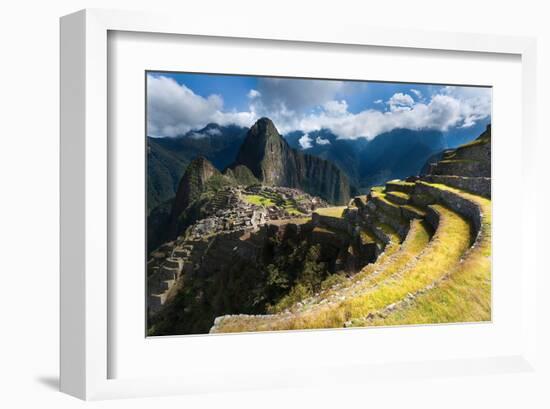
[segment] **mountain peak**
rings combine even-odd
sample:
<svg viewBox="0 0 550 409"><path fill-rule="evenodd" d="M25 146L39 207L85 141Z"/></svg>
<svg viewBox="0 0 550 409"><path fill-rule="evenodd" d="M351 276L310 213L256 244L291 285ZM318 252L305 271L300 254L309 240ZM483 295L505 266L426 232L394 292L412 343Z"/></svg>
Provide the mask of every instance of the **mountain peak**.
<svg viewBox="0 0 550 409"><path fill-rule="evenodd" d="M349 183L343 173L334 165L322 159L303 154L291 148L286 141L279 133L271 120L265 117L259 119L249 130L240 149L236 159L230 168L235 168L240 165L247 167L258 180L267 185L299 188L312 194L320 196L333 203L345 203L349 197Z"/></svg>
<svg viewBox="0 0 550 409"><path fill-rule="evenodd" d="M199 155L191 161L189 166L193 168L204 167L214 167L208 159L201 155Z"/></svg>
<svg viewBox="0 0 550 409"><path fill-rule="evenodd" d="M272 120L266 117L261 117L263 118L258 119L254 125L250 128L249 133L252 136L259 137L263 137L267 139L267 137L272 136L280 137L280 136Z"/></svg>
<svg viewBox="0 0 550 409"><path fill-rule="evenodd" d="M220 172L216 169L212 163L203 156L198 156L193 159L187 167L180 181L172 210L172 220L174 224L176 220L182 212L191 202L199 197L209 179L216 175L220 175Z"/></svg>

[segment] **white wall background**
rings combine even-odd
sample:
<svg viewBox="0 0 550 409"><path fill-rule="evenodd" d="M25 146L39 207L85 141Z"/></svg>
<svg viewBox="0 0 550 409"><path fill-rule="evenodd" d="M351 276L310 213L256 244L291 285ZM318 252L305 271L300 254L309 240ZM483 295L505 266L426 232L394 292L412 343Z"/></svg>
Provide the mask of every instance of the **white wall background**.
<svg viewBox="0 0 550 409"><path fill-rule="evenodd" d="M243 25L250 19L280 20L281 30L288 24L312 24L324 26L328 31L342 28L347 23L434 30L538 36L538 110L540 191L537 205L541 219L541 231L550 231L546 211L550 176L548 159L550 128L549 121L550 27L545 2L526 0L513 2L468 0L451 2L423 0L364 1L358 2L349 0L304 2L280 0L269 2L238 0L167 1L119 0L102 1L60 0L56 1L21 0L3 3L0 14L0 35L2 62L0 66L0 114L1 122L0 163L1 191L0 208L2 293L0 297L2 316L0 327L0 406L7 408L30 407L70 408L84 406L82 402L56 392L58 373L58 155L59 16L83 8L103 8L173 10L181 15L182 25L188 19L201 19L205 25L216 24L217 19L229 19ZM395 407L474 407L525 408L548 407L550 399L545 391L550 383L548 353L542 350L546 370L538 375L525 374L409 382L382 383L329 390L293 390L118 401L93 403L94 407L149 408L153 405L197 407L328 407L369 406L386 408ZM546 348L550 345L548 312L550 303L543 296L550 288L548 279L538 283L541 314L540 341ZM547 240L539 233L539 253L545 255Z"/></svg>

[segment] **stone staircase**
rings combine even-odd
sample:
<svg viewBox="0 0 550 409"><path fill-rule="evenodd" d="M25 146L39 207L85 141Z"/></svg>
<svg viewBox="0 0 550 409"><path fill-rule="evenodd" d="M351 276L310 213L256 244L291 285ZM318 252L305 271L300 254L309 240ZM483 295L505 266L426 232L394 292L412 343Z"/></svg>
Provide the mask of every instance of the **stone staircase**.
<svg viewBox="0 0 550 409"><path fill-rule="evenodd" d="M154 267L154 271L148 278L147 282L148 304L148 311L151 316L157 313L175 292L176 284L186 275L192 274L194 266L193 252L200 253L201 244L180 240L175 242L172 248L170 256L164 259L159 266Z"/></svg>

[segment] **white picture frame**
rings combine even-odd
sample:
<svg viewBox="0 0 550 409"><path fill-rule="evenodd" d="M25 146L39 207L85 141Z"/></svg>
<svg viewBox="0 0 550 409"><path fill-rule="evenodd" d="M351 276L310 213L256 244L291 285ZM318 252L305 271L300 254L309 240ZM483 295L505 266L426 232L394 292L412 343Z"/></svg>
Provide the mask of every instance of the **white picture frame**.
<svg viewBox="0 0 550 409"><path fill-rule="evenodd" d="M348 45L438 51L507 54L521 57L521 140L523 171L521 178L525 192L534 191L535 184L533 158L536 151L535 107L536 79L536 44L534 39L488 35L424 32L411 30L370 28L361 26L349 26L344 30L331 32L315 27L288 26L282 31L279 24L262 22L245 25L218 24L206 26L189 18L183 25L178 15L102 10L84 10L61 18L61 312L61 368L60 387L62 391L82 399L100 399L253 389L271 387L325 385L337 378L339 382L357 383L392 376L397 370L404 378L526 371L536 369L536 276L543 272L533 257L521 257L522 321L521 333L522 351L502 355L417 362L405 359L391 364L377 363L339 366L286 368L270 373L269 368L253 372L221 367L216 371L206 374L188 368L179 376L109 378L109 303L108 280L109 258L108 166L109 158L107 101L109 97L108 68L108 32L155 33L304 43L317 45ZM536 216L535 212L522 215L522 237L535 237ZM521 252L528 253L526 242L521 242Z"/></svg>

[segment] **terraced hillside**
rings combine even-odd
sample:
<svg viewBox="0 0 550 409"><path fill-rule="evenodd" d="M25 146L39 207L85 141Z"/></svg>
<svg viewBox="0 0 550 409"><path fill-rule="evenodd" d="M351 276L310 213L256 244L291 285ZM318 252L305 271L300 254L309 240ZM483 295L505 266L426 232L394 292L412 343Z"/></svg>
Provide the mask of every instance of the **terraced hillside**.
<svg viewBox="0 0 550 409"><path fill-rule="evenodd" d="M490 126L476 141L444 153L442 160L431 165L427 175L389 182L383 187L372 189L369 194L352 199L342 212L325 209L313 215L312 223L321 227L345 230L359 239L365 245L369 244L376 248L375 261L366 265L355 274L343 278L313 295L271 309L272 314L256 315L227 315L216 318L210 333L328 328L429 323L490 321L491 317L491 255Z"/></svg>

